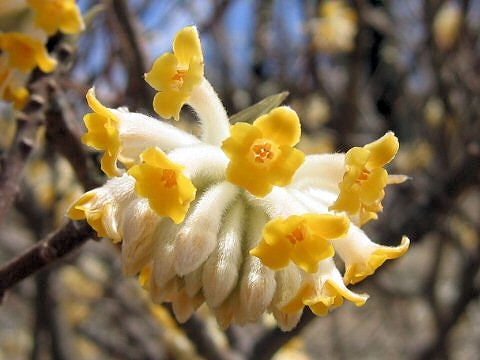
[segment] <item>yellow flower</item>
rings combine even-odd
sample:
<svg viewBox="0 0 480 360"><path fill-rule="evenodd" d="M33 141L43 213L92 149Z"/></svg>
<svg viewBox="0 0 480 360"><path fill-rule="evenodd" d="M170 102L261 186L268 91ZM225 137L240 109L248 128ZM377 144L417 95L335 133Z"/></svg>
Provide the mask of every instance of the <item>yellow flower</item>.
<svg viewBox="0 0 480 360"><path fill-rule="evenodd" d="M199 36L196 27L191 26L184 28L177 33L173 42L173 53L166 53L157 59L153 65L152 70L145 75L145 81L158 91L153 102L154 109L160 116L167 119L171 117L178 121L181 107L187 102L194 88L201 83L204 73L203 56Z"/></svg>
<svg viewBox="0 0 480 360"><path fill-rule="evenodd" d="M315 275L306 274L302 286L292 300L282 308L283 312L289 314L295 313L301 310L305 305L309 306L313 313L318 316L324 316L328 314L329 310L341 306L344 298L352 302L357 306L363 306L368 298L367 294L358 294L353 292L346 287L343 282L341 276L332 259L328 259L319 263L319 269Z"/></svg>
<svg viewBox="0 0 480 360"><path fill-rule="evenodd" d="M110 177L119 175L120 171L117 167L117 159L120 152L120 143L118 127L119 120L115 114L109 109L104 106L96 99L94 87L87 92L86 98L89 106L94 112L85 115L83 119L87 128L88 132L82 136L82 140L85 144L100 150L104 150L105 152L101 160L101 168Z"/></svg>
<svg viewBox="0 0 480 360"><path fill-rule="evenodd" d="M74 0L56 0L52 1L40 0L30 0L26 3L35 11L35 25L46 31L49 36L54 34L59 30L67 34L73 34L82 31L85 27L80 11Z"/></svg>
<svg viewBox="0 0 480 360"><path fill-rule="evenodd" d="M0 49L9 55L8 60L9 66L20 69L22 72L27 73L33 70L37 65L44 72L50 72L54 70L56 66L56 60L50 57L49 56L45 47L40 41L29 36L18 33L11 32L0 34Z"/></svg>
<svg viewBox="0 0 480 360"><path fill-rule="evenodd" d="M410 240L405 236L403 237L400 245L392 247L377 244L371 241L362 230L352 225L347 236L334 242L334 247L337 253L343 259L345 266L344 280L345 284L355 284L363 280L368 276L372 275L385 261L398 258L408 251Z"/></svg>
<svg viewBox="0 0 480 360"><path fill-rule="evenodd" d="M102 220L108 210L108 204L103 207L94 207L97 196L93 190L82 195L70 208L67 214L71 219L75 220L79 220L86 219L88 223L97 233L98 237L108 237L108 234L106 230Z"/></svg>
<svg viewBox="0 0 480 360"><path fill-rule="evenodd" d="M27 89L22 85L22 79L14 75L20 75L19 71L14 73L15 69L12 69L7 66L0 65L0 98L8 102L12 102L17 110L19 110L23 108L28 100L29 93Z"/></svg>
<svg viewBox="0 0 480 360"><path fill-rule="evenodd" d="M274 109L269 113L256 119L252 125L240 122L230 127L231 136L223 142L222 149L231 160L226 171L227 180L247 190L252 194L259 197L263 197L271 191L274 185L279 186L285 186L290 183L295 172L304 161L305 156L301 151L292 147L299 142L301 132L299 119L296 113L288 107L279 107Z"/></svg>
<svg viewBox="0 0 480 360"><path fill-rule="evenodd" d="M382 210L381 201L385 195L384 188L389 182L388 173L383 167L391 161L397 153L399 146L398 140L392 132L389 132L381 138L362 147L354 147L347 152L345 158L346 170L343 179L339 184L340 193L335 203L328 210L341 211L345 211L351 216L358 216L358 223L362 225L371 220L378 218L377 213Z"/></svg>
<svg viewBox="0 0 480 360"><path fill-rule="evenodd" d="M174 222L178 224L182 222L189 208L191 201L195 199L196 189L190 180L182 172L183 167L170 161L164 153L159 148L149 148L140 155L143 163L132 167L127 173L136 179L135 186L135 190L138 195L147 198L151 207L158 215L170 217Z"/></svg>
<svg viewBox="0 0 480 360"><path fill-rule="evenodd" d="M286 219L278 218L267 223L263 230L262 239L259 245L250 251L251 255L259 257L263 264L274 270L278 270L287 266L291 260L304 270L310 273L317 272L318 262L334 255L334 251L333 247L328 240L335 239L346 235L349 227L349 222L347 218L343 216L337 216L326 214L322 215L318 214L306 214L301 216L292 215Z"/></svg>

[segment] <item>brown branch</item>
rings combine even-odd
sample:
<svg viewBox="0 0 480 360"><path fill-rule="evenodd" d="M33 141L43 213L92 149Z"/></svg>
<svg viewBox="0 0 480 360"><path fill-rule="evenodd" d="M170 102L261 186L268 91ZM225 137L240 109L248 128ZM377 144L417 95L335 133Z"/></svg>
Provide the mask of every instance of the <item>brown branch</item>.
<svg viewBox="0 0 480 360"><path fill-rule="evenodd" d="M48 88L49 92L49 107L45 114L47 129L47 138L57 151L65 157L70 163L78 179L86 191L102 185L92 174L94 174L93 164L90 162L83 145L80 140L80 130L75 128L75 115L66 100L63 92L57 83L51 81Z"/></svg>
<svg viewBox="0 0 480 360"><path fill-rule="evenodd" d="M274 354L284 345L294 337L300 334L309 323L317 317L308 309L305 309L301 319L296 328L289 332L283 332L278 327L264 334L254 346L248 358L252 360L264 360L271 359Z"/></svg>
<svg viewBox="0 0 480 360"><path fill-rule="evenodd" d="M66 255L83 244L90 238L94 237L94 230L84 221L79 222L69 221L67 224L45 239L32 247L0 268L0 301L3 297L5 291L36 272Z"/></svg>
<svg viewBox="0 0 480 360"><path fill-rule="evenodd" d="M26 108L24 113L20 113L17 118L17 130L12 144L7 154L2 160L0 178L0 223L1 223L7 211L12 205L19 190L20 180L22 176L25 165L34 147L35 141L36 131L40 123L38 116L40 110L43 106L43 100L40 96L33 95L29 103Z"/></svg>
<svg viewBox="0 0 480 360"><path fill-rule="evenodd" d="M115 18L110 18L109 24L116 33L118 38L123 59L128 71L129 79L128 87L126 93L130 95L134 102L130 105L134 108L142 107L147 109L151 108L151 103L153 96L153 89L148 86L144 80L144 74L147 70L147 62L145 53L142 46L143 42L137 30L134 17L130 12L128 8L127 2L120 0L112 0L111 5Z"/></svg>

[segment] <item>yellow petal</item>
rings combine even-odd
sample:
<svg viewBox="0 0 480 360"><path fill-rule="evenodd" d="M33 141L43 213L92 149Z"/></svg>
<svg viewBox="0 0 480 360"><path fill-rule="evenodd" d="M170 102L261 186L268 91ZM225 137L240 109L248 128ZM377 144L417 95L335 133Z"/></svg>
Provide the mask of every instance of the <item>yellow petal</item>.
<svg viewBox="0 0 480 360"><path fill-rule="evenodd" d="M97 233L98 237L107 237L108 235L102 221L103 216L108 210L108 205L100 209L92 209L92 206L96 198L96 195L94 191L89 191L81 196L70 208L67 213L67 216L74 220L86 219L88 223Z"/></svg>
<svg viewBox="0 0 480 360"><path fill-rule="evenodd" d="M48 35L53 35L59 30L68 34L73 34L82 31L85 27L80 11L74 0L49 1L41 0L30 0L26 2L35 12L35 22L36 26L40 27L47 32Z"/></svg>
<svg viewBox="0 0 480 360"><path fill-rule="evenodd" d="M303 216L307 221L308 226L314 234L323 238L330 240L342 237L346 235L348 231L350 223L347 217L343 216L339 216L327 214L307 214Z"/></svg>
<svg viewBox="0 0 480 360"><path fill-rule="evenodd" d="M262 135L259 129L247 123L240 122L235 124L230 127L230 137L225 140L222 145L222 149L229 158L233 161L236 159L242 159L246 157L249 152L251 147L255 140L262 137Z"/></svg>
<svg viewBox="0 0 480 360"><path fill-rule="evenodd" d="M301 310L304 306L303 299L313 295L314 291L314 290L311 284L307 283L302 286L295 296L288 304L284 306L281 310L282 311L288 314L295 313Z"/></svg>
<svg viewBox="0 0 480 360"><path fill-rule="evenodd" d="M344 187L340 183L340 192L338 197L334 204L329 207L329 210L335 211L339 212L344 211L351 215L355 214L360 211L361 204L358 193L356 191L352 191L349 187Z"/></svg>
<svg viewBox="0 0 480 360"><path fill-rule="evenodd" d="M145 74L145 80L147 83L158 91L167 91L172 90L173 78L177 73L177 58L171 53L166 53L157 58L153 65L151 71Z"/></svg>
<svg viewBox="0 0 480 360"><path fill-rule="evenodd" d="M258 118L254 121L253 126L257 127L262 133L263 137L272 141L279 145L284 145L293 146L297 144L300 139L301 129L300 121L295 111L288 107L282 106L284 107L278 107L274 109L269 113Z"/></svg>
<svg viewBox="0 0 480 360"><path fill-rule="evenodd" d="M278 270L288 266L290 260L289 255L291 247L287 244L283 242L278 242L274 245L268 245L263 239L256 247L250 250L250 255L258 257L264 265L274 270Z"/></svg>
<svg viewBox="0 0 480 360"><path fill-rule="evenodd" d="M182 222L189 208L191 202L195 197L196 189L189 179L182 172L182 167L170 161L164 153L159 148L149 148L143 152L140 156L143 162L130 168L128 174L136 178L135 191L139 196L143 196L149 200L150 207L160 216L168 216L177 224Z"/></svg>
<svg viewBox="0 0 480 360"><path fill-rule="evenodd" d="M38 65L43 72L50 72L54 70L57 64L54 58L49 57L45 46L38 40L32 37L18 33L12 33L14 32L0 34L0 49L8 53L9 55L9 65L26 73L31 71Z"/></svg>
<svg viewBox="0 0 480 360"><path fill-rule="evenodd" d="M181 91L190 94L196 86L200 84L203 78L204 74L204 67L203 62L195 58L191 62L189 67L185 74L181 88Z"/></svg>
<svg viewBox="0 0 480 360"><path fill-rule="evenodd" d="M295 264L308 273L313 273L317 272L319 262L334 255L334 248L329 242L318 236L307 235L307 238L297 243L293 248L290 257Z"/></svg>
<svg viewBox="0 0 480 360"><path fill-rule="evenodd" d="M177 91L167 91L163 92L159 92L155 95L153 103L154 110L163 118L168 119L172 117L176 120L179 120L180 111L182 107L188 99L189 95L185 93Z"/></svg>
<svg viewBox="0 0 480 360"><path fill-rule="evenodd" d="M284 145L279 147L279 153L278 157L274 159L267 174L270 182L275 185L280 186L285 186L290 184L295 173L305 160L305 156L303 152L297 149Z"/></svg>
<svg viewBox="0 0 480 360"><path fill-rule="evenodd" d="M173 44L173 49L174 53L177 58L179 63L183 65L189 65L191 60L195 58L203 62L203 57L199 35L197 30L195 26L190 26L184 28L177 33L174 39Z"/></svg>
<svg viewBox="0 0 480 360"><path fill-rule="evenodd" d="M371 154L368 160L367 167L372 168L378 167L382 167L391 161L395 156L399 148L399 143L397 138L393 132L387 132L384 136L377 140L364 146L364 149L369 150Z"/></svg>
<svg viewBox="0 0 480 360"><path fill-rule="evenodd" d="M344 280L345 284L355 284L363 280L368 276L372 275L386 260L394 259L400 257L408 250L410 242L408 237L404 236L399 246L394 247L380 246L372 253L367 261L363 263L354 263L349 265L346 270L344 276Z"/></svg>
<svg viewBox="0 0 480 360"><path fill-rule="evenodd" d="M360 170L364 167L368 160L371 155L371 152L361 147L353 147L346 153L345 158L345 162L349 169L352 167L356 167L360 169Z"/></svg>
<svg viewBox="0 0 480 360"><path fill-rule="evenodd" d="M272 191L273 185L268 180L265 169L260 169L253 166L248 161L238 162L230 162L226 170L226 178L229 182L247 190L252 194L258 197L263 197Z"/></svg>
<svg viewBox="0 0 480 360"><path fill-rule="evenodd" d="M366 180L361 183L361 189L359 194L361 202L367 205L371 204L377 201L381 201L384 196L384 189L387 183L388 175L386 170L382 168L374 168Z"/></svg>
<svg viewBox="0 0 480 360"><path fill-rule="evenodd" d="M87 133L82 136L82 142L96 149L105 151L101 161L102 170L111 177L120 175L120 171L117 167L117 160L121 147L118 127L119 121L114 113L100 103L96 98L94 89L91 87L86 96L88 105L94 112L85 115L83 119L88 131Z"/></svg>

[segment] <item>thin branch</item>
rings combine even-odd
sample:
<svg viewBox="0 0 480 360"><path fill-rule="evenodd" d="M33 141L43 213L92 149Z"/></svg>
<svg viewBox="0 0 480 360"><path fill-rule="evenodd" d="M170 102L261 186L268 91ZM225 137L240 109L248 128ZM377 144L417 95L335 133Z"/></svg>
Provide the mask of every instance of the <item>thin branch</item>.
<svg viewBox="0 0 480 360"><path fill-rule="evenodd" d="M0 223L2 222L7 210L11 207L20 188L20 180L22 176L25 165L34 147L35 141L36 131L40 123L38 116L40 110L43 106L43 98L34 95L27 106L25 112L18 115L17 120L17 130L12 144L7 154L2 160L0 178Z"/></svg>
<svg viewBox="0 0 480 360"><path fill-rule="evenodd" d="M301 319L296 328L289 332L283 332L278 327L264 334L254 346L248 358L251 360L264 360L271 359L274 354L284 345L294 337L300 334L309 323L317 317L308 309L305 309Z"/></svg>
<svg viewBox="0 0 480 360"><path fill-rule="evenodd" d="M85 190L90 190L102 184L91 174L95 174L93 167L81 142L79 133L74 126L75 122L75 115L66 100L65 95L59 85L51 80L48 87L49 93L49 107L45 114L47 129L47 138L60 154L62 154L70 163L75 172L78 179L83 186Z"/></svg>
<svg viewBox="0 0 480 360"><path fill-rule="evenodd" d="M120 0L112 0L111 5L116 18L109 22L109 24L117 34L123 59L128 71L129 79L129 83L126 92L134 99L133 108L142 107L147 109L151 107L151 103L153 96L153 90L144 82L144 74L147 70L147 62L145 52L142 46L143 42L137 30L135 20L128 8L127 2Z"/></svg>
<svg viewBox="0 0 480 360"><path fill-rule="evenodd" d="M79 222L69 221L68 223L42 241L32 247L0 268L0 301L3 297L5 291L36 272L66 255L85 243L88 239L95 236L93 229L84 221Z"/></svg>

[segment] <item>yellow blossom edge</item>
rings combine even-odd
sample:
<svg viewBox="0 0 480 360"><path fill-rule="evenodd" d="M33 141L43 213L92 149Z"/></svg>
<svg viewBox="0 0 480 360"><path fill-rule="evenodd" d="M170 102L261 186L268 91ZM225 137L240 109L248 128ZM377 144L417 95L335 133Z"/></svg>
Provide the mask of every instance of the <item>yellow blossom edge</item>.
<svg viewBox="0 0 480 360"><path fill-rule="evenodd" d="M35 11L35 25L43 29L50 36L55 34L59 30L66 34L75 34L85 29L85 25L79 9L74 0L49 1L41 0L30 0L26 3Z"/></svg>
<svg viewBox="0 0 480 360"><path fill-rule="evenodd" d="M334 255L334 251L333 247L328 240L331 240L345 236L348 231L349 225L349 221L346 217L327 214L306 214L301 216L293 215L284 220L283 218L278 218L270 221L265 225L262 235L262 239L256 247L250 250L250 255L258 257L264 265L274 270L278 270L288 266L289 262L292 261L303 270L310 273L314 273L317 271L319 262Z"/></svg>
<svg viewBox="0 0 480 360"><path fill-rule="evenodd" d="M29 73L37 66L44 72L48 73L54 70L57 64L56 60L50 57L43 43L36 39L30 36L13 32L0 34L0 49L9 55L8 60L9 66L20 70L25 73Z"/></svg>
<svg viewBox="0 0 480 360"><path fill-rule="evenodd" d="M383 167L391 161L395 156L398 150L399 146L398 140L392 132L387 132L384 136L377 140L362 147L354 147L347 152L345 158L345 173L343 179L338 185L340 192L338 197L334 204L328 209L339 212L344 211L356 220L359 225L362 225L373 219L378 219L377 213L383 210L381 203L385 195L384 189L388 183L400 183L407 178L400 176L393 177L388 175L387 171Z"/></svg>
<svg viewBox="0 0 480 360"><path fill-rule="evenodd" d="M327 279L320 290L316 290L313 284L309 283L303 285L292 300L282 308L282 311L288 314L300 311L305 305L309 306L313 313L318 316L324 316L328 314L329 310L341 306L344 298L352 302L359 307L364 305L368 298L368 294L358 294L351 291L342 284L340 285L331 279Z"/></svg>
<svg viewBox="0 0 480 360"><path fill-rule="evenodd" d="M404 236L401 241L401 244L395 247L380 246L374 251L372 253L367 261L363 263L355 263L348 266L344 275L344 284L355 284L365 279L366 277L371 275L387 260L395 259L405 254L409 247L410 241L408 237Z"/></svg>
<svg viewBox="0 0 480 360"><path fill-rule="evenodd" d="M190 26L184 28L177 33L173 42L173 53L166 53L160 56L154 63L150 72L145 74L145 79L147 83L158 91L154 98L153 105L155 111L162 117L167 119L172 117L176 120L179 120L179 114L182 107L188 100L194 88L200 84L204 75L204 70L203 57L199 35L195 26Z"/></svg>
<svg viewBox="0 0 480 360"><path fill-rule="evenodd" d="M73 220L81 220L85 219L88 223L97 233L98 237L109 237L102 221L105 215L108 211L109 205L104 206L100 209L96 209L92 207L97 197L94 191L89 191L81 196L70 208L67 213L67 216Z"/></svg>
<svg viewBox="0 0 480 360"><path fill-rule="evenodd" d="M119 121L116 115L110 110L101 104L96 98L94 88L91 88L86 95L87 103L94 112L85 115L83 119L88 131L82 137L82 142L98 150L103 150L104 154L101 160L101 170L110 177L119 176L121 173L117 166L117 161L121 148L119 133Z"/></svg>
<svg viewBox="0 0 480 360"><path fill-rule="evenodd" d="M135 192L140 196L147 198L152 209L160 216L166 216L171 218L177 225L183 221L191 203L195 199L196 189L190 180L183 173L183 167L170 161L165 154L159 148L151 147L142 152L140 156L142 163L129 169L128 174L136 179L135 186Z"/></svg>
<svg viewBox="0 0 480 360"><path fill-rule="evenodd" d="M239 122L230 127L230 137L223 142L222 149L230 160L226 172L226 179L230 182L245 189L255 196L263 197L270 193L274 186L285 186L289 184L298 168L303 164L305 157L304 153L292 147L299 142L301 132L300 121L295 111L285 106L274 108L270 113L256 119L252 125L247 123Z"/></svg>

